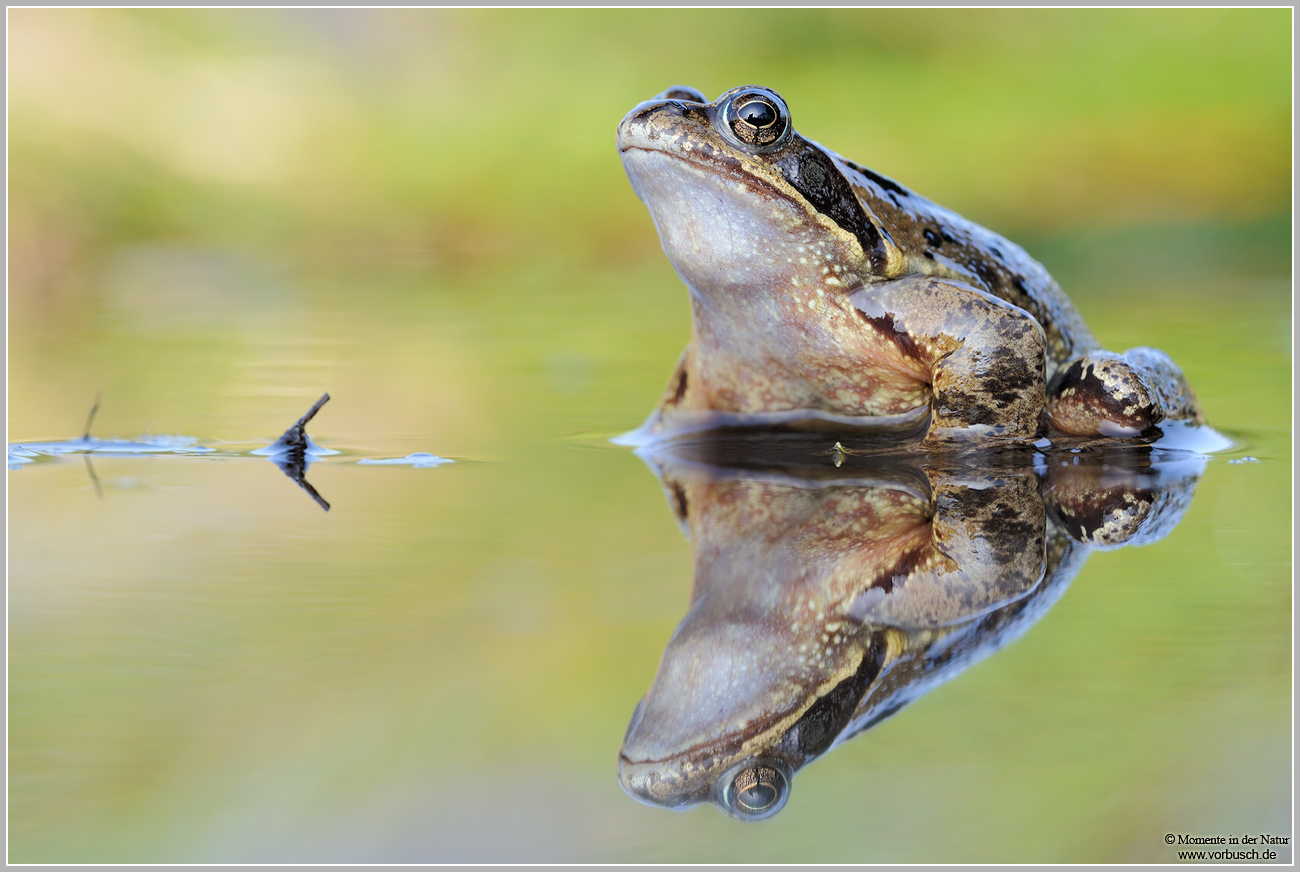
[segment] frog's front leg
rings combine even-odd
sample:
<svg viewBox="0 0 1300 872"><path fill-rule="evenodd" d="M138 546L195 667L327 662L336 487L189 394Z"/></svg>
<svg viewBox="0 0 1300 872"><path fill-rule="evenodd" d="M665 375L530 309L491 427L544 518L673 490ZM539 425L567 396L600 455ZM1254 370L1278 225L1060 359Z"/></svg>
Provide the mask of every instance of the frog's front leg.
<svg viewBox="0 0 1300 872"><path fill-rule="evenodd" d="M1041 325L1028 312L983 291L957 281L935 277L915 276L862 287L851 295L850 302L872 330L868 343L879 347L892 345L895 353L919 364L917 372L931 387L931 422L927 442L972 436L1033 437L1038 434L1045 401L1045 337Z"/></svg>
<svg viewBox="0 0 1300 872"><path fill-rule="evenodd" d="M1196 400L1181 371L1166 354L1152 348L1138 347L1119 354L1103 351L1091 352L1069 363L1053 380L1048 392L1048 419L1055 428L1069 435L1122 437L1137 436L1166 420L1182 420L1204 423Z"/></svg>
<svg viewBox="0 0 1300 872"><path fill-rule="evenodd" d="M849 605L848 613L857 620L908 629L925 629L961 622L1004 606L1031 593L1044 578L1046 570L1046 513L1035 474L1017 473L1001 476L976 471L967 475L931 472L933 500L929 542L922 549L909 553L913 568L878 577ZM858 578L871 578L870 572L860 572Z"/></svg>

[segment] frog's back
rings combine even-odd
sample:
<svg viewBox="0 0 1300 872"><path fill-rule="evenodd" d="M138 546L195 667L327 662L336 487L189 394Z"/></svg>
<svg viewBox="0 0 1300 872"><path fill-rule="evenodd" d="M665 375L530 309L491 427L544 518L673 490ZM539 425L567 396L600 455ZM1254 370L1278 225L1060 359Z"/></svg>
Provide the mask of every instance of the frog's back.
<svg viewBox="0 0 1300 872"><path fill-rule="evenodd" d="M846 176L865 210L879 219L882 229L907 257L901 274L935 275L961 280L1029 312L1041 325L1046 335L1048 376L1069 359L1099 346L1075 307L1046 269L1015 243L923 197L861 165L840 157L848 170Z"/></svg>

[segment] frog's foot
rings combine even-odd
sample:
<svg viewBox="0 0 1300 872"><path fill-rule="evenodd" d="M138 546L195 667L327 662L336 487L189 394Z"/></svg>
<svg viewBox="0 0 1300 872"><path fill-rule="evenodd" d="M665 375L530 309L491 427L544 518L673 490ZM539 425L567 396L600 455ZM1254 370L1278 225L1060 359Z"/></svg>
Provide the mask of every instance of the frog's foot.
<svg viewBox="0 0 1300 872"><path fill-rule="evenodd" d="M1048 486L1044 496L1048 514L1056 526L1072 539L1102 549L1149 544L1163 538L1178 525L1190 504L1205 461L1183 461L1145 468L1125 468L1121 465L1103 465L1095 459L1090 463L1079 465L1062 463L1050 467L1047 474Z"/></svg>
<svg viewBox="0 0 1300 872"><path fill-rule="evenodd" d="M1195 398L1181 371L1166 354L1155 349L1140 346L1120 354L1097 350L1076 359L1055 377L1048 389L1047 415L1051 425L1067 434L1081 436L1130 437L1144 434L1164 420L1185 420L1204 423Z"/></svg>

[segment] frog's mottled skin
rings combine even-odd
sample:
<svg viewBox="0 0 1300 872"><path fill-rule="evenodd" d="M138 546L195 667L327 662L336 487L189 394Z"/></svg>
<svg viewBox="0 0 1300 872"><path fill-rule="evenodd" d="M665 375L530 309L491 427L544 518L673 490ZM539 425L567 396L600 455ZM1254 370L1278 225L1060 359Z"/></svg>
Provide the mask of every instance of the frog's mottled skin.
<svg viewBox="0 0 1300 872"><path fill-rule="evenodd" d="M676 87L634 108L619 125L617 142L628 177L654 218L667 255L691 291L693 335L659 407L644 428L645 435L739 424L792 423L852 424L865 418L895 420L901 428L927 426L930 440L984 435L1034 438L1052 432L1083 436L1149 435L1162 420L1201 420L1194 398L1178 368L1163 353L1142 347L1119 355L1102 351L1075 308L1046 270L1012 242L795 133L781 97L763 88L734 88L712 103L694 89ZM775 113L772 142L749 144L736 135L735 114L756 99Z"/></svg>
<svg viewBox="0 0 1300 872"><path fill-rule="evenodd" d="M619 779L629 794L649 803L677 808L711 799L731 815L754 820L778 811L795 771L833 746L866 729L1026 631L1064 591L1091 548L1150 543L1172 529L1188 506L1205 460L1199 457L1159 465L1148 455L1091 453L1046 459L1030 455L935 462L928 458L849 455L842 467L793 468L711 465L671 447L648 455L693 546L695 578L690 608L668 644L652 686L632 717L619 757ZM754 814L738 808L726 788L756 766L782 774L782 796ZM769 463L779 453L770 447L760 455Z"/></svg>

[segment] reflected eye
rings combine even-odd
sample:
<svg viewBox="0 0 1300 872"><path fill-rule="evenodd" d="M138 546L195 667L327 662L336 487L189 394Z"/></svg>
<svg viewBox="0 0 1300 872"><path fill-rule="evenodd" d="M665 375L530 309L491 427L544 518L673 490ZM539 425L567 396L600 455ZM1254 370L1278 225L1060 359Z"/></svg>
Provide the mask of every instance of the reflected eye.
<svg viewBox="0 0 1300 872"><path fill-rule="evenodd" d="M755 148L764 149L773 148L783 144L791 127L788 109L778 95L765 89L745 89L737 92L724 107L724 120L728 132L742 144Z"/></svg>
<svg viewBox="0 0 1300 872"><path fill-rule="evenodd" d="M778 786L780 777L776 770L764 767L755 767L742 771L733 782L732 788L735 804L748 813L759 813L768 809L775 803L780 794Z"/></svg>
<svg viewBox="0 0 1300 872"><path fill-rule="evenodd" d="M762 762L752 762L731 773L722 792L722 808L734 817L750 820L763 819L776 813L783 806L788 790L788 778L779 767Z"/></svg>

